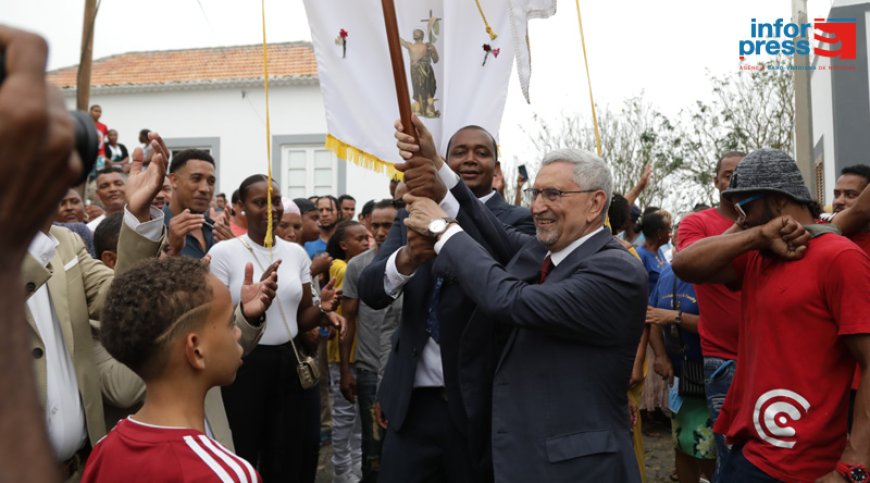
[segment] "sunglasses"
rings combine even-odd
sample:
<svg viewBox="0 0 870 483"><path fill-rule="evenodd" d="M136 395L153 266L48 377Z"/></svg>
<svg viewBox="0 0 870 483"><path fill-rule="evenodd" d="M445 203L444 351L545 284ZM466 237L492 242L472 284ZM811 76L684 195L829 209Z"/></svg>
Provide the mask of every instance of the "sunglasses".
<svg viewBox="0 0 870 483"><path fill-rule="evenodd" d="M738 202L734 202L734 206L740 217L741 218L745 219L747 215L744 210L744 206L748 205L750 203L759 199L763 198L763 194L756 194Z"/></svg>

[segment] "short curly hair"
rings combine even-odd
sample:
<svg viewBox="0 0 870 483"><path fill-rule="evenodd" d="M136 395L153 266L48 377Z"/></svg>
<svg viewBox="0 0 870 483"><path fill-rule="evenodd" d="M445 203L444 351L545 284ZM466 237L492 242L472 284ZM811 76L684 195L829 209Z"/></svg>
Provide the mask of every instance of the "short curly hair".
<svg viewBox="0 0 870 483"><path fill-rule="evenodd" d="M214 295L208 280L209 268L199 260L183 257L174 257L165 259L149 259L116 277L110 287L101 316L101 343L114 358L127 366L146 381L162 373L167 359L166 349L167 341L157 341L182 315L211 301Z"/></svg>

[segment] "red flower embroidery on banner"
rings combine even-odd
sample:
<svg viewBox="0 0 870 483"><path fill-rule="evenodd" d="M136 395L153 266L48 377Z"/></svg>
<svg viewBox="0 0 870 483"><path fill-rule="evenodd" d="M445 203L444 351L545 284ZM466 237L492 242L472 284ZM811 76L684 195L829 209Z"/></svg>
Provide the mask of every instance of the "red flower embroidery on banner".
<svg viewBox="0 0 870 483"><path fill-rule="evenodd" d="M338 37L336 37L335 41L336 45L340 45L342 48L342 58L346 58L347 43L347 39L349 35L347 30L343 29L340 29Z"/></svg>
<svg viewBox="0 0 870 483"><path fill-rule="evenodd" d="M485 43L482 47L485 52L484 59L482 65L484 66L490 54L492 54L494 58L497 58L500 52L500 48L493 49L490 44Z"/></svg>

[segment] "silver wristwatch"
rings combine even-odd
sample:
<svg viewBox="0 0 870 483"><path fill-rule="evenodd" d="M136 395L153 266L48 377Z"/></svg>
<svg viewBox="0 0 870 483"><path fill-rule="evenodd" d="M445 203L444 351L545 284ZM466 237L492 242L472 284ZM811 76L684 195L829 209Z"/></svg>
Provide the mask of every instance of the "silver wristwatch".
<svg viewBox="0 0 870 483"><path fill-rule="evenodd" d="M455 220L448 218L436 218L431 220L427 228L429 236L435 238L439 236L445 232L450 224L456 222Z"/></svg>

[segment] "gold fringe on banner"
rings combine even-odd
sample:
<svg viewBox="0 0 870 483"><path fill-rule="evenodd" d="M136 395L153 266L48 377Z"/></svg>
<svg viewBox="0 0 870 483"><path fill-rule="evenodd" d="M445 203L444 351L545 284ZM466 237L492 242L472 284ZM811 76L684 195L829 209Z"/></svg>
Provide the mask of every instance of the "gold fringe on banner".
<svg viewBox="0 0 870 483"><path fill-rule="evenodd" d="M363 168L379 173L387 174L389 178L403 179L402 173L395 169L394 164L383 160L374 155L342 141L327 133L325 143L325 148L333 153L339 158L345 160Z"/></svg>

